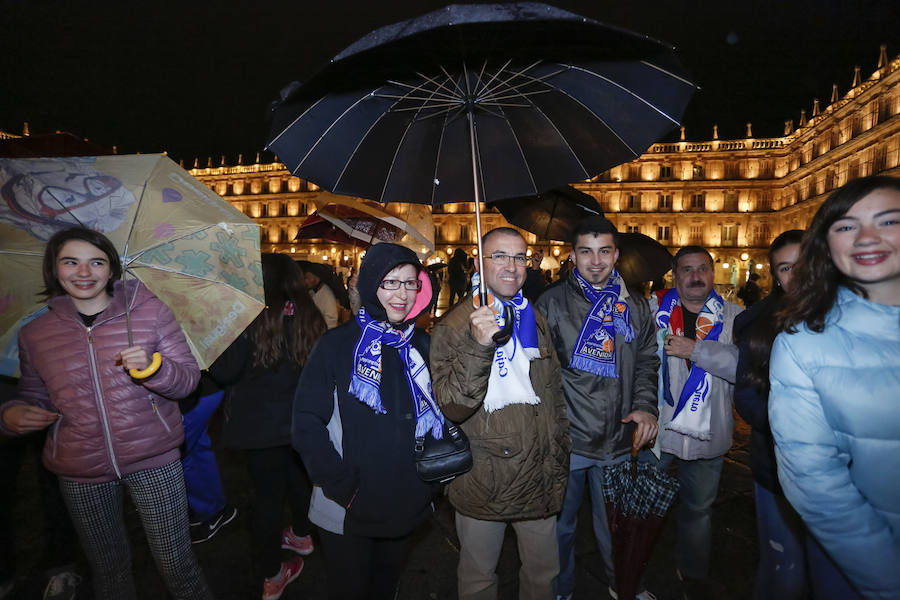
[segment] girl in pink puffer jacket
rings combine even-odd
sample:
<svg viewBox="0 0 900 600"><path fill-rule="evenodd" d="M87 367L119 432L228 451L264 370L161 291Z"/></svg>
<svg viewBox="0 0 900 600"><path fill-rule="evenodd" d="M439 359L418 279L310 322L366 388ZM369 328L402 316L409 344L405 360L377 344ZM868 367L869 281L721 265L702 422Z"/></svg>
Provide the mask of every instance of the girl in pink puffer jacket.
<svg viewBox="0 0 900 600"><path fill-rule="evenodd" d="M23 434L51 427L44 450L44 463L59 476L61 491L91 567L96 598L132 599L136 597L123 513L123 495L127 489L141 517L154 559L173 598L188 600L212 598L191 547L185 491L179 453L183 433L177 399L192 393L199 379L199 368L171 311L139 282L119 282L122 270L117 251L105 235L79 226L58 232L48 242L42 265L49 310L19 330L21 380L16 398L0 406L0 431ZM129 301L133 342L129 348L124 302ZM161 362L150 357L159 352Z"/></svg>

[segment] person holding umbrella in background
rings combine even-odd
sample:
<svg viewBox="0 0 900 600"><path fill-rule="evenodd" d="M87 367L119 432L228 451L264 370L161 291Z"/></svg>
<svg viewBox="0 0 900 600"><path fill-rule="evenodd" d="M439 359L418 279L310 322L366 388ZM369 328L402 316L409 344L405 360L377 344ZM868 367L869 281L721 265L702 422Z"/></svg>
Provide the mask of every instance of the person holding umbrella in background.
<svg viewBox="0 0 900 600"><path fill-rule="evenodd" d="M42 265L49 310L19 330L21 377L16 398L0 406L0 431L23 434L51 427L43 453L45 465L60 477L60 488L92 570L95 598L136 599L123 511L123 491L128 491L141 518L151 551L169 592L178 600L213 598L192 550L179 448L184 436L177 400L194 391L201 372L171 311L139 281L120 282L122 269L116 249L104 235L86 228L75 227L54 233L47 244ZM126 302L130 303L130 326L126 321ZM133 332L134 343L128 344L128 328Z"/></svg>
<svg viewBox="0 0 900 600"><path fill-rule="evenodd" d="M556 592L558 600L569 600L574 592L575 544L577 517L587 482L590 490L594 531L610 590L615 590L614 566L603 493L603 467L626 461L633 446L639 448L653 441L657 434L657 373L659 365L653 320L646 299L630 295L615 267L618 256L616 227L604 217L592 217L578 224L570 235L575 266L565 282L541 295L536 307L547 317L554 346L562 368L562 382L568 408L572 446L565 497L557 523L557 538L559 542L560 570ZM636 596L642 600L654 597L646 591Z"/></svg>
<svg viewBox="0 0 900 600"><path fill-rule="evenodd" d="M447 267L449 291L448 309L463 298L466 294L467 272L467 257L465 251L457 247L450 259Z"/></svg>
<svg viewBox="0 0 900 600"><path fill-rule="evenodd" d="M338 325L338 308L337 299L334 293L330 287L322 278L323 273L316 270L312 263L300 263L304 271L305 282L311 296L316 306L322 315L328 329L332 329Z"/></svg>

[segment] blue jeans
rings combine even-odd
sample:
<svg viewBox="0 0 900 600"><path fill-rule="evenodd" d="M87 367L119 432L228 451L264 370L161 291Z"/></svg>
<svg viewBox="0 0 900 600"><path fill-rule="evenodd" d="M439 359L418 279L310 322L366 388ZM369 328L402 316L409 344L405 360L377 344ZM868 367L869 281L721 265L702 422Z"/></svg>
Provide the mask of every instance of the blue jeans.
<svg viewBox="0 0 900 600"><path fill-rule="evenodd" d="M760 559L753 595L754 600L766 600L772 598L788 600L805 598L807 593L807 565L805 545L807 534L801 519L783 495L777 495L756 483L754 484Z"/></svg>
<svg viewBox="0 0 900 600"><path fill-rule="evenodd" d="M592 511L592 523L597 544L609 585L614 586L614 568L612 554L612 547L603 498L602 477L602 468L628 459L628 455L607 461L594 459L571 453L568 478L562 509L557 519L557 534L560 569L556 585L556 594L562 596L570 595L574 592L575 540L578 513L583 499L586 482L590 484L590 492Z"/></svg>
<svg viewBox="0 0 900 600"><path fill-rule="evenodd" d="M677 462L678 468L677 476L680 483L677 517L677 566L683 576L693 579L706 579L709 571L712 526L711 521L712 506L717 494L724 456L708 459L682 460L671 454L663 452L658 466L665 471L673 462Z"/></svg>
<svg viewBox="0 0 900 600"><path fill-rule="evenodd" d="M209 519L225 507L225 497L213 448L207 432L208 422L224 396L224 392L220 391L213 394L201 397L194 408L183 415L183 422L186 452L182 460L187 497L192 519L200 521Z"/></svg>

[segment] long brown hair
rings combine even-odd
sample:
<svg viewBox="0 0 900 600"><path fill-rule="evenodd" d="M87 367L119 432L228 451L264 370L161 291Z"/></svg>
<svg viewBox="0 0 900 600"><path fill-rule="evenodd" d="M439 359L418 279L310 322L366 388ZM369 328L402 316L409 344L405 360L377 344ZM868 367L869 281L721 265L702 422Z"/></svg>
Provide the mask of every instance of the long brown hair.
<svg viewBox="0 0 900 600"><path fill-rule="evenodd" d="M845 276L836 267L830 255L827 238L829 227L847 213L855 203L874 191L885 188L900 191L900 178L881 176L871 176L853 180L832 193L815 214L801 244L800 256L794 266L793 283L782 308L776 315L781 330L794 333L800 323L805 323L810 330L821 333L824 329L826 316L836 301L839 288L845 286L864 298L869 297L862 287Z"/></svg>
<svg viewBox="0 0 900 600"><path fill-rule="evenodd" d="M312 300L305 285L302 269L286 254L263 253L262 258L262 267L266 307L248 328L255 346L254 365L269 369L281 360L283 352L287 352L288 358L300 366L304 364L314 343L327 329L324 319ZM293 303L293 319L285 319L285 308L288 303Z"/></svg>

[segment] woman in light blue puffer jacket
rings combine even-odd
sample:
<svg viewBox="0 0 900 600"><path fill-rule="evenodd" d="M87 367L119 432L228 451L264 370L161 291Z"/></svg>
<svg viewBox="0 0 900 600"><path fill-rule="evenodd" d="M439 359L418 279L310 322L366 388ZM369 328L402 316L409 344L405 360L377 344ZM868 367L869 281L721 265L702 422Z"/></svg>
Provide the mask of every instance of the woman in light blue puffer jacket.
<svg viewBox="0 0 900 600"><path fill-rule="evenodd" d="M784 493L853 589L849 590L819 576L815 564L811 565L814 597L900 598L900 178L870 177L855 180L833 193L816 214L803 241L788 304L779 316L784 329L777 339L771 355L769 417L776 444L779 479Z"/></svg>

